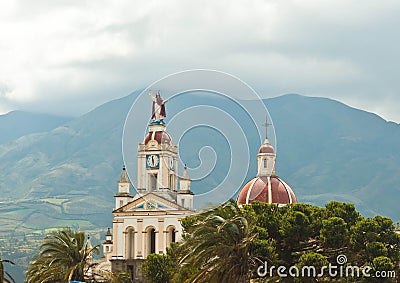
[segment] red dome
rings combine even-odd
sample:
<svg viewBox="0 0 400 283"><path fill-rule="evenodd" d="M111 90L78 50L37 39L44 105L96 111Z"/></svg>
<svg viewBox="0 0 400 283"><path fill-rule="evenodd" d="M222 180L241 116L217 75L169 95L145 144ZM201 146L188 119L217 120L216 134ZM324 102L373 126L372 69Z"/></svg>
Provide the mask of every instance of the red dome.
<svg viewBox="0 0 400 283"><path fill-rule="evenodd" d="M159 144L168 143L172 142L171 141L171 138L167 132L163 131L158 131L154 132L149 132L146 136L144 142L146 144L152 139L156 140Z"/></svg>
<svg viewBox="0 0 400 283"><path fill-rule="evenodd" d="M286 184L283 180L276 176L266 177L257 177L249 181L242 189L239 193L237 200L237 205L245 204L249 204L253 201L258 201L268 203L285 204L296 203L297 201L295 195L290 186Z"/></svg>
<svg viewBox="0 0 400 283"><path fill-rule="evenodd" d="M263 146L262 144L259 150L259 153L269 153L273 154L275 153L274 148L269 144L265 144L264 142Z"/></svg>

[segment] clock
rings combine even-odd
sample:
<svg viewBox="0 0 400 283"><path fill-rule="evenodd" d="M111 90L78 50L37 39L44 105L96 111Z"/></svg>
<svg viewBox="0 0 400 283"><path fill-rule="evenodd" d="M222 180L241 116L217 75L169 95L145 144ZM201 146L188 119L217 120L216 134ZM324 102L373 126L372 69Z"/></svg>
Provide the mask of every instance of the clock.
<svg viewBox="0 0 400 283"><path fill-rule="evenodd" d="M145 202L144 207L147 210L153 210L157 208L157 203L153 200L149 200Z"/></svg>
<svg viewBox="0 0 400 283"><path fill-rule="evenodd" d="M157 154L151 154L146 156L146 167L149 168L159 168L159 160L160 162L159 155Z"/></svg>

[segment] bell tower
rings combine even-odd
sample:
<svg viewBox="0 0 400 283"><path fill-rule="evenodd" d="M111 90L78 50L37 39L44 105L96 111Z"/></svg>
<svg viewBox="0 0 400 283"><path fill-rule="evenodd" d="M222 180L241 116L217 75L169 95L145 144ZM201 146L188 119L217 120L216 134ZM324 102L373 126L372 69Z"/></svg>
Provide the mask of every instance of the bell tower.
<svg viewBox="0 0 400 283"><path fill-rule="evenodd" d="M148 130L142 142L138 143L137 162L137 180L136 193L133 198L130 193L130 181L124 166L118 185L118 192L115 197L116 201L116 207L113 211L114 216L112 229L107 232L104 247L105 260L103 267L108 266L109 270L114 271L123 270L129 273L136 282L146 282L143 277L142 266L148 255L154 253L161 254L166 253L166 249L174 242L178 241L182 238L183 228L180 221L185 217L194 213L193 207L194 195L190 189L191 182L186 167L181 178L178 178L178 147L173 144L171 137L167 132L164 121L166 117L165 102L158 91L154 98L149 91L149 96L153 102L152 109L152 118L148 125Z"/></svg>
<svg viewBox="0 0 400 283"><path fill-rule="evenodd" d="M173 144L170 136L166 131L166 126L162 123L151 122L148 127L149 131L144 140L138 147L138 185L137 192L143 194L153 192L176 192L178 187L177 167L178 161L177 155L178 151L177 147Z"/></svg>
<svg viewBox="0 0 400 283"><path fill-rule="evenodd" d="M133 196L130 193L130 187L131 183L127 175L126 169L124 165L123 167L120 178L118 182L118 193L114 196L116 202L115 207L116 209L121 207L133 200Z"/></svg>
<svg viewBox="0 0 400 283"><path fill-rule="evenodd" d="M177 203L183 207L187 208L185 209L193 210L193 192L191 192L190 188L191 180L188 174L187 167L185 163L183 174L180 179L180 188L179 192L177 196Z"/></svg>

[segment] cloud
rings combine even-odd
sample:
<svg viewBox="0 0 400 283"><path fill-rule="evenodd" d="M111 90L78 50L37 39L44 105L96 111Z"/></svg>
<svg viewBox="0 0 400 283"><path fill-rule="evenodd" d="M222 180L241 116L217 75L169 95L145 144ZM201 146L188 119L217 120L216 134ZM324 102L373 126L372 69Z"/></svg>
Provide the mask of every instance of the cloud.
<svg viewBox="0 0 400 283"><path fill-rule="evenodd" d="M392 107L398 104L396 97L400 90L400 86L396 75L399 59L400 39L396 36L400 23L400 3L396 1L377 2L372 0L360 1L260 1L148 1L43 1L3 1L0 5L0 83L6 91L1 92L1 109L21 108L31 110L73 115L81 114L105 101L128 94L170 73L185 69L200 68L216 69L229 72L243 79L266 97L292 92L316 96L327 96L379 114L388 119L400 121L400 115Z"/></svg>

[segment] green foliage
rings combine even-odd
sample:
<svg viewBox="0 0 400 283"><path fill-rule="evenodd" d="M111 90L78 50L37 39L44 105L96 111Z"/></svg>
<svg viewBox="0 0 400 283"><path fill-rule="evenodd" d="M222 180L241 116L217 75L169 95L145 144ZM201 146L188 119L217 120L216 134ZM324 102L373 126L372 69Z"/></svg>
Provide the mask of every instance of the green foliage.
<svg viewBox="0 0 400 283"><path fill-rule="evenodd" d="M314 252L307 252L303 254L302 254L299 259L297 264L296 265L298 268L299 272L299 276L295 278L296 283L297 282L318 282L317 279L317 275L323 266L327 266L328 265L328 261L326 257L318 253Z"/></svg>
<svg viewBox="0 0 400 283"><path fill-rule="evenodd" d="M390 259L390 258L384 256L380 256L373 259L373 266L375 270L384 271L392 270L394 269L394 265Z"/></svg>
<svg viewBox="0 0 400 283"><path fill-rule="evenodd" d="M143 264L143 273L148 281L151 283L167 283L171 282L173 263L168 255L158 254L149 254L146 260Z"/></svg>
<svg viewBox="0 0 400 283"><path fill-rule="evenodd" d="M373 242L379 241L379 226L374 219L368 218L364 219L362 219L355 224L355 225L351 227L351 245L352 243L354 249L364 249L368 243Z"/></svg>
<svg viewBox="0 0 400 283"><path fill-rule="evenodd" d="M384 244L380 242L370 242L372 243L368 243L366 247L366 253L369 260L373 260L376 257L383 256L387 256L388 251Z"/></svg>
<svg viewBox="0 0 400 283"><path fill-rule="evenodd" d="M153 254L149 255L143 265L143 273L147 280L151 283L165 283L169 282L180 283L185 282L185 280L193 275L197 269L188 265L180 265L179 262L180 258L179 249L179 243L172 243L168 249L167 247L167 252L165 255L161 254ZM188 217L186 220L190 219ZM185 223L189 223L188 221ZM186 226L189 227L190 225Z"/></svg>
<svg viewBox="0 0 400 283"><path fill-rule="evenodd" d="M124 271L116 271L115 273L111 274L110 278L111 277L112 279L108 281L111 283L131 283L133 282L128 272Z"/></svg>
<svg viewBox="0 0 400 283"><path fill-rule="evenodd" d="M309 238L311 230L310 227L310 222L307 216L302 212L291 209L287 209L289 210L284 214L282 218L281 233L285 241L287 248L292 249L298 247L300 244L302 242Z"/></svg>
<svg viewBox="0 0 400 283"><path fill-rule="evenodd" d="M278 205L274 204L268 205L264 203L256 201L257 202L253 202L251 206L244 206L242 209L248 219L254 219L255 223L257 223L257 227L264 228L267 234L266 234L275 239L280 237L280 227L282 215L282 211L278 207ZM262 233L259 237L262 237Z"/></svg>
<svg viewBox="0 0 400 283"><path fill-rule="evenodd" d="M261 239L255 238L251 243L249 247L249 254L253 257L257 259L262 263L262 262L266 261L272 264L277 262L278 256L276 249L276 242L273 238L267 239Z"/></svg>
<svg viewBox="0 0 400 283"><path fill-rule="evenodd" d="M360 215L356 210L354 204L340 202L334 201L332 201L326 204L326 218L329 217L338 217L343 219L349 228L353 225L359 220L361 216Z"/></svg>
<svg viewBox="0 0 400 283"><path fill-rule="evenodd" d="M98 247L90 247L86 241L84 233L67 228L65 229L55 231L46 236L40 247L39 253L30 263L26 276L26 283L47 282L68 282L72 280L81 281L85 281L85 271L87 270L90 257L93 253L98 253Z"/></svg>
<svg viewBox="0 0 400 283"><path fill-rule="evenodd" d="M331 217L322 221L322 226L320 231L320 235L323 242L326 247L333 248L339 248L347 245L348 241L348 231L347 226L345 222L342 218L338 217Z"/></svg>
<svg viewBox="0 0 400 283"><path fill-rule="evenodd" d="M251 244L256 236L253 223L251 219L246 219L245 214L236 206L235 202L231 201L223 205L210 211L205 212L197 215L197 222L193 223L190 227L186 227L187 234L179 248L181 258L179 264L183 266L187 265L192 267L196 267L197 271L187 279L187 282L248 282L250 275L250 270L253 260L249 254L249 249Z"/></svg>
<svg viewBox="0 0 400 283"><path fill-rule="evenodd" d="M400 236L394 232L393 222L388 218L377 216L373 218L364 218L355 210L354 205L340 202L330 202L323 208L305 204L297 204L280 207L276 205L257 202L239 208L231 201L218 208L184 219L185 234L183 242L179 246L176 253L177 263L173 269L175 279L183 267L191 271L176 282L248 282L251 278L256 282L291 282L295 281L302 282L339 281L356 282L356 278L330 278L327 271L322 278L280 278L276 276L267 278L258 278L256 271L257 267L267 262L269 266L296 266L300 269L305 266L313 266L317 269L330 263L336 264L336 259L339 254L345 254L350 265L364 266L369 263L375 269L398 270L399 258Z"/></svg>
<svg viewBox="0 0 400 283"><path fill-rule="evenodd" d="M380 276L378 277L382 277L382 273L386 275L388 271L392 271L395 270L395 266L390 258L384 256L381 256L374 258L371 265L373 269L371 270L369 274L373 274L374 275L379 274ZM394 282L394 278L391 278L387 276L388 277L378 278L368 278L369 283L370 282Z"/></svg>

